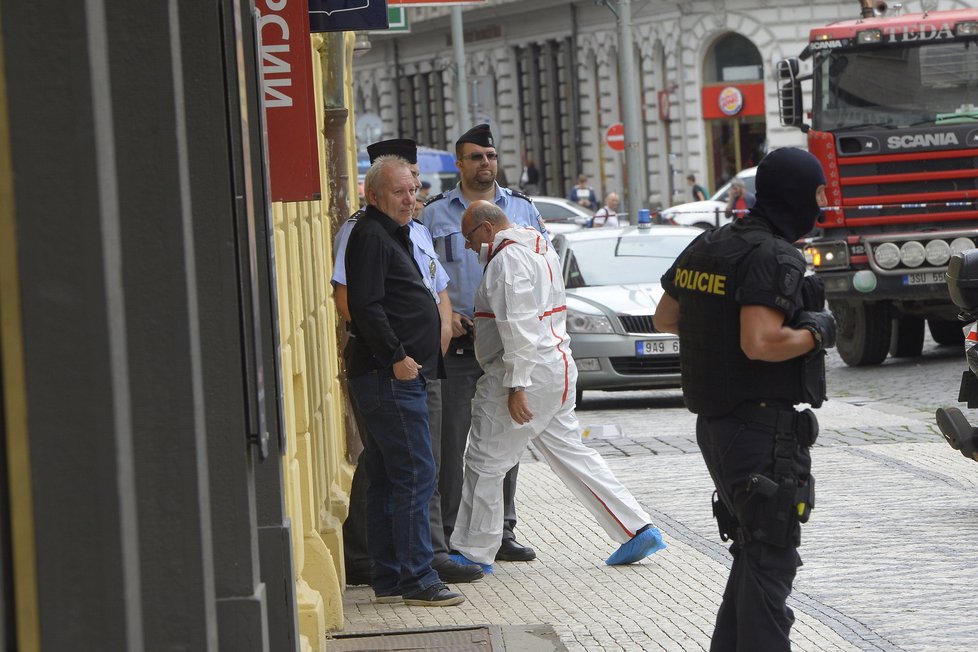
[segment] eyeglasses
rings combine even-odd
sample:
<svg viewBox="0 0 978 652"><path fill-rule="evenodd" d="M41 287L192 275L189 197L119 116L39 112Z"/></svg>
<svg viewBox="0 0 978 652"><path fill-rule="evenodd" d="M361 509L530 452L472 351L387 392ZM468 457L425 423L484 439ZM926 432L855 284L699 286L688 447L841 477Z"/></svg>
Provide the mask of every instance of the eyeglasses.
<svg viewBox="0 0 978 652"><path fill-rule="evenodd" d="M482 227L489 222L482 222L476 226L467 233L463 234L464 240L469 243L471 236Z"/></svg>
<svg viewBox="0 0 978 652"><path fill-rule="evenodd" d="M480 162L484 158L491 162L498 159L498 154L495 152L482 152L480 153L472 153L461 157L462 159L474 162Z"/></svg>

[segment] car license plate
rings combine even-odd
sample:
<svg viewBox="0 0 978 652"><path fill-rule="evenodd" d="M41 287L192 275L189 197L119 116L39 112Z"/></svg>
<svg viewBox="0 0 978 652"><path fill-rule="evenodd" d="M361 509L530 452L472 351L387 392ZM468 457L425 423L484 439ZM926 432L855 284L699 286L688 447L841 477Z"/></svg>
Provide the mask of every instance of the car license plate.
<svg viewBox="0 0 978 652"><path fill-rule="evenodd" d="M942 270L941 272L924 272L907 274L903 278L903 284L910 286L936 284L945 284L945 274Z"/></svg>
<svg viewBox="0 0 978 652"><path fill-rule="evenodd" d="M636 356L642 356L669 355L675 355L679 354L680 348L679 338L673 338L669 339L649 340L636 341Z"/></svg>

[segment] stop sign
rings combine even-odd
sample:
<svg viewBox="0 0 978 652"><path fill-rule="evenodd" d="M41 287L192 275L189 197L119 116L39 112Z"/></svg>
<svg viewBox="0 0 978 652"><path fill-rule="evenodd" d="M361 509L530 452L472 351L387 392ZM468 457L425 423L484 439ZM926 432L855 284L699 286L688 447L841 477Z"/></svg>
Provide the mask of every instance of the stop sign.
<svg viewBox="0 0 978 652"><path fill-rule="evenodd" d="M606 135L606 144L612 149L618 151L623 151L625 148L624 127L623 123L615 123L608 128Z"/></svg>

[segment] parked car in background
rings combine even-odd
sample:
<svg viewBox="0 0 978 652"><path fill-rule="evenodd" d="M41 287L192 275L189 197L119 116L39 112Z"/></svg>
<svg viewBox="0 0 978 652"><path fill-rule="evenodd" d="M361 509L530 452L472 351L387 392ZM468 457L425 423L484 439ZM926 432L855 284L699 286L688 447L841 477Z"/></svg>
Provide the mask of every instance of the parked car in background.
<svg viewBox="0 0 978 652"><path fill-rule="evenodd" d="M585 390L615 390L680 387L679 339L675 335L655 332L653 316L663 292L659 279L686 246L703 231L697 228L657 225L580 230L555 236L553 241L562 262L563 276L567 290L567 329L571 339L571 349L578 368L577 399L579 403Z"/></svg>
<svg viewBox="0 0 978 652"><path fill-rule="evenodd" d="M594 214L579 205L564 198L544 196L533 196L531 199L543 218L546 227L549 233L556 234L572 232L582 229Z"/></svg>
<svg viewBox="0 0 978 652"><path fill-rule="evenodd" d="M660 221L665 224L688 226L694 226L702 229L720 226L728 223L732 220L726 217L724 213L732 183L732 179L707 200L681 204L659 211ZM744 181L746 189L751 193L755 193L755 184L756 166L740 171L735 177Z"/></svg>

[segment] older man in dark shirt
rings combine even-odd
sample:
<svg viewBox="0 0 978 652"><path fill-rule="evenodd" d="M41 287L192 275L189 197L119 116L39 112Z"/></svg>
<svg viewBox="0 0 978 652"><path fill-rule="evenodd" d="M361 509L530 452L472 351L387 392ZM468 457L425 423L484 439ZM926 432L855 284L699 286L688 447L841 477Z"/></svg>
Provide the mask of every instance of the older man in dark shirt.
<svg viewBox="0 0 978 652"><path fill-rule="evenodd" d="M362 458L368 478L367 503L367 546L374 563L373 588L378 602L399 602L422 606L447 606L462 603L464 597L449 590L433 569L428 507L437 477L429 432L425 374L435 379L443 376L438 308L413 258L408 226L415 208L416 182L406 161L396 156L379 156L365 176L365 192L369 206L350 234L346 257L351 336L345 352L350 389L370 433Z"/></svg>

